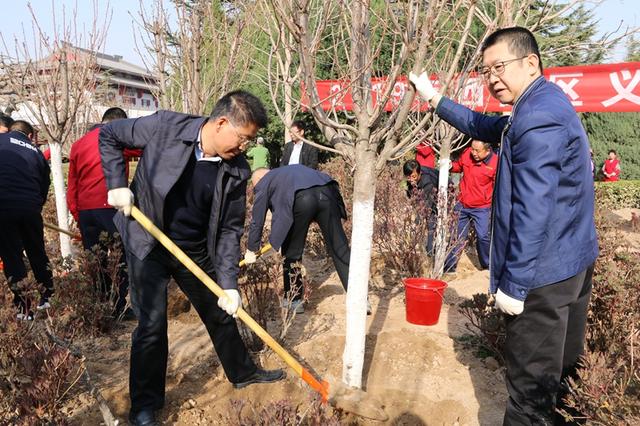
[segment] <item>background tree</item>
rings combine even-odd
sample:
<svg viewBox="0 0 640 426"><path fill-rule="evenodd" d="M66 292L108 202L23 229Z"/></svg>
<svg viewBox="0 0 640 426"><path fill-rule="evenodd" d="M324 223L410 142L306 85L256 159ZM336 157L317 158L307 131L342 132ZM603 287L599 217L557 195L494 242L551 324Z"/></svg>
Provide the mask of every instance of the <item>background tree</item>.
<svg viewBox="0 0 640 426"><path fill-rule="evenodd" d="M247 19L252 16L253 2L229 2L205 0L155 0L150 6L146 2L140 1L138 14L136 18L138 35L141 45L139 52L144 63L157 77L159 85L157 94L161 107L189 113L202 115L225 93L236 87L237 83L245 78L250 62L250 55L241 50L243 36L252 37L244 33L248 30Z"/></svg>
<svg viewBox="0 0 640 426"><path fill-rule="evenodd" d="M627 40L627 54L625 60L631 62L640 61L640 41L633 35Z"/></svg>
<svg viewBox="0 0 640 426"><path fill-rule="evenodd" d="M69 229L62 161L62 148L76 139L85 129L79 128L79 124L88 114L97 85L95 52L102 49L111 14L108 2L101 11L96 0L93 4L93 19L91 28L80 30L77 25L76 9L69 12L63 7L60 21L53 1L52 33L45 32L31 5L29 9L32 17L31 32L28 37L26 32L16 37L11 44L2 36L3 54L0 61L7 88L12 94L13 104L25 110L42 136L47 139L51 153L51 167L55 196L58 226L65 230ZM60 233L60 254L65 258L72 253L69 236Z"/></svg>

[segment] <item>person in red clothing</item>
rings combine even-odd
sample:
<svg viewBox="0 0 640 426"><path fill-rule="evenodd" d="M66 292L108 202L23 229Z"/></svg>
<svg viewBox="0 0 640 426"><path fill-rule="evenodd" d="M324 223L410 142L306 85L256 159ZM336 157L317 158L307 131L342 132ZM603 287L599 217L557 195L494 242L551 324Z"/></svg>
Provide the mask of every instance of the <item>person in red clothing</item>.
<svg viewBox="0 0 640 426"><path fill-rule="evenodd" d="M618 160L616 150L609 150L608 157L605 161L602 170L604 177L603 181L608 182L613 182L619 180L621 171L619 158Z"/></svg>
<svg viewBox="0 0 640 426"><path fill-rule="evenodd" d="M431 169L435 169L436 155L429 141L425 139L416 146L416 155L415 159L421 167L427 167Z"/></svg>
<svg viewBox="0 0 640 426"><path fill-rule="evenodd" d="M455 272L459 258L467 238L471 222L474 227L476 235L478 257L482 269L488 268L489 262L490 240L490 221L492 197L498 162L498 156L494 154L490 144L477 140L473 140L470 147L465 149L458 160L452 162L451 172L463 174L460 183L460 189L459 200L454 209L459 216L456 242L455 246L445 261L445 272Z"/></svg>
<svg viewBox="0 0 640 426"><path fill-rule="evenodd" d="M125 111L116 107L107 109L103 115L101 124L97 125L72 145L69 156L69 165L67 195L67 202L69 210L78 224L81 234L83 246L86 250L94 250L94 246L98 245L98 249L100 265L97 278L102 294L108 297L112 286L111 277L105 272L106 268L108 247L105 240L100 238L102 233L106 233L111 240L117 232L112 219L117 211L107 203L107 187L101 163L98 141L101 126L114 120L127 118ZM118 316L124 311L128 289L128 280L124 255L120 262L122 266L118 272L118 297L114 309L114 316ZM138 152L125 152L125 164L129 162L127 157L138 156Z"/></svg>

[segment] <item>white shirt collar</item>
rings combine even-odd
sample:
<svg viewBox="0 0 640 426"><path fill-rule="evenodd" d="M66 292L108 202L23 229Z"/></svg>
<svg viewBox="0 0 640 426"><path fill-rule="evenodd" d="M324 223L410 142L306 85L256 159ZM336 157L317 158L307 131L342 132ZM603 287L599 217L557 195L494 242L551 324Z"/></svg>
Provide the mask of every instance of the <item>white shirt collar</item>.
<svg viewBox="0 0 640 426"><path fill-rule="evenodd" d="M194 152L196 160L200 161L221 162L222 160L219 156L209 157L204 157L204 154L201 148L202 138L202 129L201 127L198 134L196 147Z"/></svg>

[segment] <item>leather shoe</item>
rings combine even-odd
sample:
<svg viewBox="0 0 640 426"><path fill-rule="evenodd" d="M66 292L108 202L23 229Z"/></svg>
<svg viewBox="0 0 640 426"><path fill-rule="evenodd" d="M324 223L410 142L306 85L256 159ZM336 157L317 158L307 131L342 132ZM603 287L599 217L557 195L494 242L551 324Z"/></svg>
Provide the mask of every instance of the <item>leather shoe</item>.
<svg viewBox="0 0 640 426"><path fill-rule="evenodd" d="M245 380L241 382L233 383L233 387L237 389L243 388L249 385L256 383L269 383L279 381L285 378L286 376L285 372L281 369L269 370L265 370L258 368L254 373Z"/></svg>
<svg viewBox="0 0 640 426"><path fill-rule="evenodd" d="M131 426L160 426L160 423L156 420L155 415L153 410L143 410L136 413L130 413L129 418L129 422Z"/></svg>

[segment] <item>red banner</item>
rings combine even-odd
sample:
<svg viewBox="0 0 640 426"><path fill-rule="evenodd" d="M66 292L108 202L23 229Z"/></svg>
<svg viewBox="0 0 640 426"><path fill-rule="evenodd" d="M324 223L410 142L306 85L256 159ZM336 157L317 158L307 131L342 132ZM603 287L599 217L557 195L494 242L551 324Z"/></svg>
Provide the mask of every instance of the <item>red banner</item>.
<svg viewBox="0 0 640 426"><path fill-rule="evenodd" d="M545 77L559 86L567 95L578 112L640 112L640 61L625 63L547 68L544 73ZM477 111L497 112L510 110L511 106L501 104L489 94L487 87L479 77L472 75L465 83L461 96L457 101ZM323 109L351 110L353 105L348 81L340 80L325 80L316 82ZM385 106L385 111L391 111L400 103L407 89L407 77L401 77L395 82L390 99ZM372 93L374 104L377 98L386 88L387 78L372 79ZM414 109L428 110L428 106L425 102L418 103L417 96L413 105ZM305 94L302 99L303 105L308 106L308 99ZM432 81L435 87L440 86L434 75Z"/></svg>

